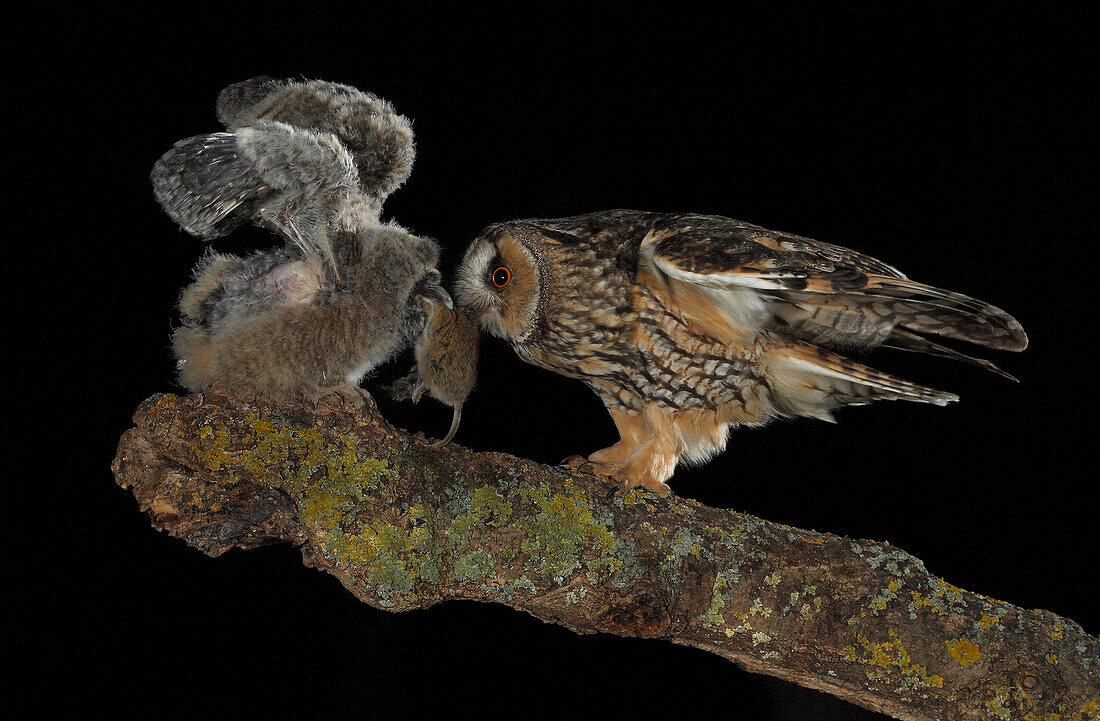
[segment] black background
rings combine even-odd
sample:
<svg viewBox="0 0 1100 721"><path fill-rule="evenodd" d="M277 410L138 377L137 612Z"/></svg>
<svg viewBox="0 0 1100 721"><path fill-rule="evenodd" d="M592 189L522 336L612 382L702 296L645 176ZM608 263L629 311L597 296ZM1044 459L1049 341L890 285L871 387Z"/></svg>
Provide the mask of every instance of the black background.
<svg viewBox="0 0 1100 721"><path fill-rule="evenodd" d="M129 717L182 714L402 718L465 712L538 718L616 716L645 719L701 713L748 719L866 719L879 717L821 694L744 672L715 656L661 642L575 635L500 606L454 603L397 616L360 604L332 578L302 567L297 550L284 546L210 559L152 528L130 495L114 486L108 465L134 406L153 393L177 389L169 343L175 300L203 246L176 229L155 203L146 177L155 159L177 139L218 129L212 103L220 87L256 75L330 79L379 93L414 121L419 154L411 179L386 205L386 216L441 242L448 275L475 234L490 222L526 217L555 217L617 207L721 214L855 248L898 266L911 277L988 300L1016 315L1033 343L1023 355L987 352L1022 383L936 359L878 353L871 364L963 397L948 409L892 402L840 412L837 426L806 420L734 432L727 452L703 468L677 471L674 492L799 527L890 541L954 584L1028 608L1045 607L1100 631L1097 605L1086 589L1098 576L1093 434L1094 265L1085 261L1096 231L1082 170L1094 180L1095 71L1085 64L1088 17L999 9L837 7L814 14L792 9L707 16L684 5L661 10L481 9L450 13L359 4L352 10L181 6L154 17L66 8L8 29L34 48L9 69L13 149L30 153L7 216L32 222L10 245L37 253L18 273L35 281L42 313L15 313L16 362L30 377L16 381L11 425L29 432L13 444L4 574L8 590L3 647L20 668L7 707L27 716L51 709ZM547 463L609 445L617 436L598 399L580 384L522 364L502 342L484 341L480 381L456 441L473 449L505 451ZM397 424L439 437L450 414L440 405L401 406L378 399ZM250 228L217 247L238 252L272 242L265 232ZM365 381L372 391L405 369L407 358Z"/></svg>

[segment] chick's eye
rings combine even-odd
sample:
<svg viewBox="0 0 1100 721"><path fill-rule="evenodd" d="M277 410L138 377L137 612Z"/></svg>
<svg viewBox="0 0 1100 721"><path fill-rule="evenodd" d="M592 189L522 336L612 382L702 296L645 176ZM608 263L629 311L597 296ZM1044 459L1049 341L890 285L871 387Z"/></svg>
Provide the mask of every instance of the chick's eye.
<svg viewBox="0 0 1100 721"><path fill-rule="evenodd" d="M499 289L505 287L509 282L511 278L511 272L506 266L498 266L492 271L491 280L495 287Z"/></svg>

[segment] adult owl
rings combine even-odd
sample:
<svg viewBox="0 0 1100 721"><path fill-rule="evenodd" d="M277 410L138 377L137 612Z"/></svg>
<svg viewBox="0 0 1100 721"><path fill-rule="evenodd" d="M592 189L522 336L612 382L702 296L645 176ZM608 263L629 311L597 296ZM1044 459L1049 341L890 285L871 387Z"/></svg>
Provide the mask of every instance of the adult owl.
<svg viewBox="0 0 1100 721"><path fill-rule="evenodd" d="M845 248L719 216L615 210L559 219L514 221L490 226L468 248L458 274L455 295L485 330L508 341L524 361L585 382L604 401L622 440L575 462L616 479L626 488L641 486L665 496L677 462L701 463L724 449L731 425L761 425L776 417L805 416L832 421L832 409L879 400L908 400L944 405L958 396L904 381L855 362L831 350L891 347L968 361L1007 376L988 361L973 358L921 336L930 333L1006 350L1024 350L1028 341L1020 324L1002 310L970 297L908 280L900 271L876 259Z"/></svg>

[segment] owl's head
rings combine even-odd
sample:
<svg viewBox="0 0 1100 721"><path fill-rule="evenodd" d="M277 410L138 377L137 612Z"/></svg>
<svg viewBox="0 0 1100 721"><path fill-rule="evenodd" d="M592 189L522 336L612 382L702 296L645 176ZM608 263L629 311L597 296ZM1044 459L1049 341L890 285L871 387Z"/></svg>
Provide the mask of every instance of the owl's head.
<svg viewBox="0 0 1100 721"><path fill-rule="evenodd" d="M512 343L523 343L536 328L540 297L540 288L545 287L543 272L533 231L518 223L503 223L488 227L470 245L458 270L455 286L456 298L459 305L467 309L483 329Z"/></svg>

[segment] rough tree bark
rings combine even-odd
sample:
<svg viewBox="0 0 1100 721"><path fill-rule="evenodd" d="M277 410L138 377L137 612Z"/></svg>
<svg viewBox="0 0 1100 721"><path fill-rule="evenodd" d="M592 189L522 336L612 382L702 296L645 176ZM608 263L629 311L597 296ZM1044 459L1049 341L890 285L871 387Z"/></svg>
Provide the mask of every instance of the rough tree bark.
<svg viewBox="0 0 1100 721"><path fill-rule="evenodd" d="M1085 634L1078 624L1047 611L1023 609L961 589L927 572L920 560L887 544L807 531L674 497L663 499L639 490L609 497L606 480L497 453L475 453L453 444L438 450L386 423L369 402L363 410L336 398L315 408L279 406L216 389L187 397L155 395L138 408L112 465L118 484L132 491L155 525L211 556L286 540L301 547L306 564L336 575L360 600L394 612L426 607L449 598L503 603L581 633L599 632L663 639L715 653L753 672L769 674L902 719L1093 719L1100 713L1100 639Z"/></svg>

